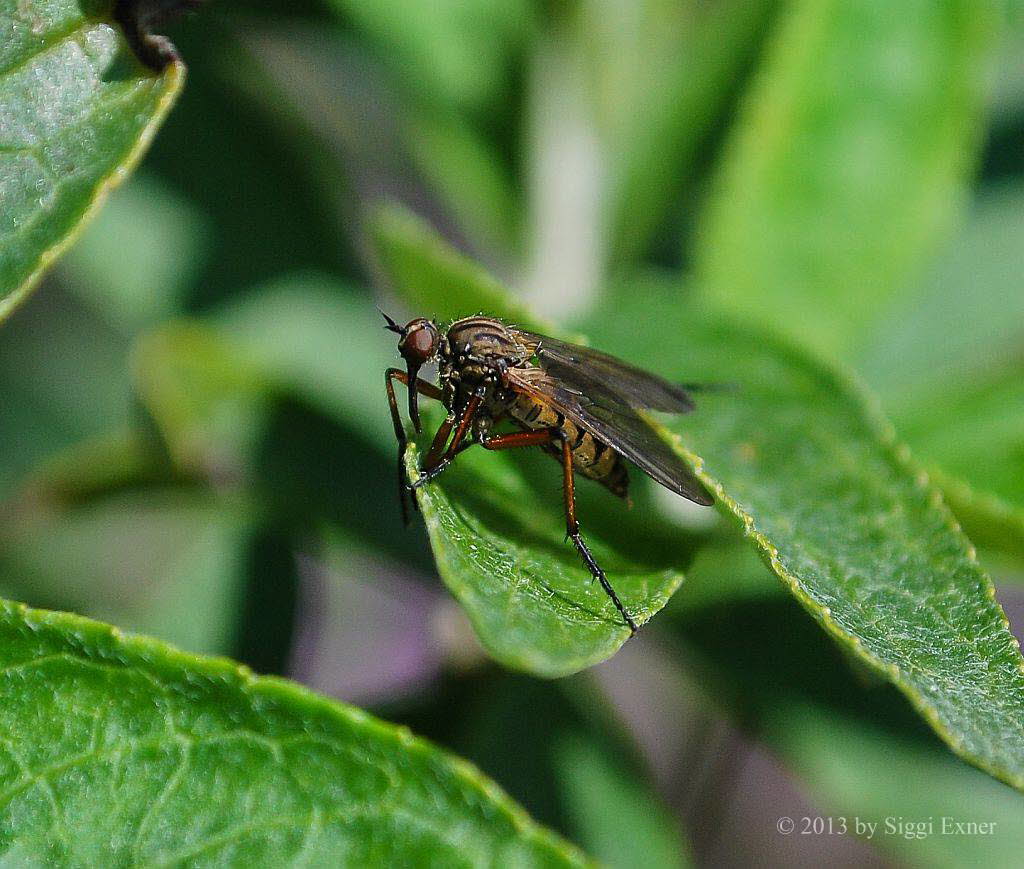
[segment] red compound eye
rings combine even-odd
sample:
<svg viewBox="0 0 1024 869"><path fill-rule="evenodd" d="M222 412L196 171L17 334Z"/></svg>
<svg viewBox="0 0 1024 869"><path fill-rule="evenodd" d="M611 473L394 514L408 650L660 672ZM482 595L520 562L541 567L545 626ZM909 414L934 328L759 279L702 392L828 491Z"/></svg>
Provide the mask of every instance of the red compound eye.
<svg viewBox="0 0 1024 869"><path fill-rule="evenodd" d="M439 337L436 327L428 321L424 320L411 322L407 327L405 335L400 345L400 351L406 359L425 362L434 355L439 341Z"/></svg>

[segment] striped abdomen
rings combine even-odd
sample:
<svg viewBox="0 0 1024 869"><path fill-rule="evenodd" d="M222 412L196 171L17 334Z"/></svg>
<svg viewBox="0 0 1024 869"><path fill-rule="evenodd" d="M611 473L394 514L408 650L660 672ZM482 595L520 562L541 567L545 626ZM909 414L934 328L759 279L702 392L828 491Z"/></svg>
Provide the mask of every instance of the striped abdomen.
<svg viewBox="0 0 1024 869"><path fill-rule="evenodd" d="M572 451L574 468L578 473L603 485L616 495L625 498L628 494L628 475L624 461L611 447L574 423L548 404L536 400L524 393L519 393L508 407L508 412L523 428L534 429L558 428L568 441ZM561 460L561 445L553 445L544 449Z"/></svg>

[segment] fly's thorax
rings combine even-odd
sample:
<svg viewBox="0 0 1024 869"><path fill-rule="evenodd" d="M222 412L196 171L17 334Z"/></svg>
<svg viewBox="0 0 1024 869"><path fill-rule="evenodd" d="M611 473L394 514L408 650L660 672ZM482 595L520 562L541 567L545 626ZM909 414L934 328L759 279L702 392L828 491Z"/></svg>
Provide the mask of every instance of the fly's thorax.
<svg viewBox="0 0 1024 869"><path fill-rule="evenodd" d="M446 402L451 407L461 406L468 397L481 388L485 389L487 402L503 403L505 397L504 374L510 368L522 365L532 351L518 341L512 331L498 320L484 317L472 317L457 321L450 326L441 343L440 354L440 374Z"/></svg>
<svg viewBox="0 0 1024 869"><path fill-rule="evenodd" d="M457 321L450 327L446 335L445 348L453 371L457 372L463 381L484 381L499 382L505 370L522 364L530 352L500 320L482 317L473 317Z"/></svg>

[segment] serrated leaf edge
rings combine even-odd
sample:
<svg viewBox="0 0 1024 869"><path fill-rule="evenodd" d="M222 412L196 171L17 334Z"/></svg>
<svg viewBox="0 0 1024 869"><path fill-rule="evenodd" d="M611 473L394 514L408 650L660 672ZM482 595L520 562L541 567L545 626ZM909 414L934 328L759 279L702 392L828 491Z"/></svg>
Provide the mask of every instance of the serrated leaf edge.
<svg viewBox="0 0 1024 869"><path fill-rule="evenodd" d="M757 530L755 518L727 493L721 484L705 471L703 459L684 445L681 437L653 418L651 424L662 433L699 478L715 495L719 511L740 523L744 536L752 540L766 564L789 589L801 604L833 637L852 649L857 655L895 685L944 742L960 757L1000 780L1020 790L1024 790L1024 775L1016 775L970 753L959 738L944 725L936 709L907 681L898 665L884 661L865 648L860 638L845 631L831 616L830 608L820 604L805 591L798 578L787 570L780 559L777 548L765 534ZM784 337L760 335L760 341L771 341L780 352L799 362L813 366L830 380L836 392L844 391L854 403L889 460L900 470L912 478L919 490L927 494L930 506L939 511L945 526L962 544L964 556L978 569L986 595L997 604L1003 626L1019 653L1021 645L1010 630L1010 624L997 600L994 583L979 563L976 550L926 471L912 459L910 448L898 440L894 427L885 417L880 403L855 373L825 359L809 348L799 347ZM1017 668L1024 675L1024 659L1018 655Z"/></svg>

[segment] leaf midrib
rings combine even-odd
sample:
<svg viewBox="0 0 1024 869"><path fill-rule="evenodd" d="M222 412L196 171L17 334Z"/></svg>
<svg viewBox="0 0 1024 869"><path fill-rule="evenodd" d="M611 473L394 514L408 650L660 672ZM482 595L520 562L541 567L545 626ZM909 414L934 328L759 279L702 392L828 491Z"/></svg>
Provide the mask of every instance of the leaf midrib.
<svg viewBox="0 0 1024 869"><path fill-rule="evenodd" d="M45 54L62 43L74 37L82 34L91 27L96 26L97 22L91 22L84 18L80 18L76 23L62 31L48 35L24 57L4 69L0 69L0 79L9 75L16 74L37 58Z"/></svg>

